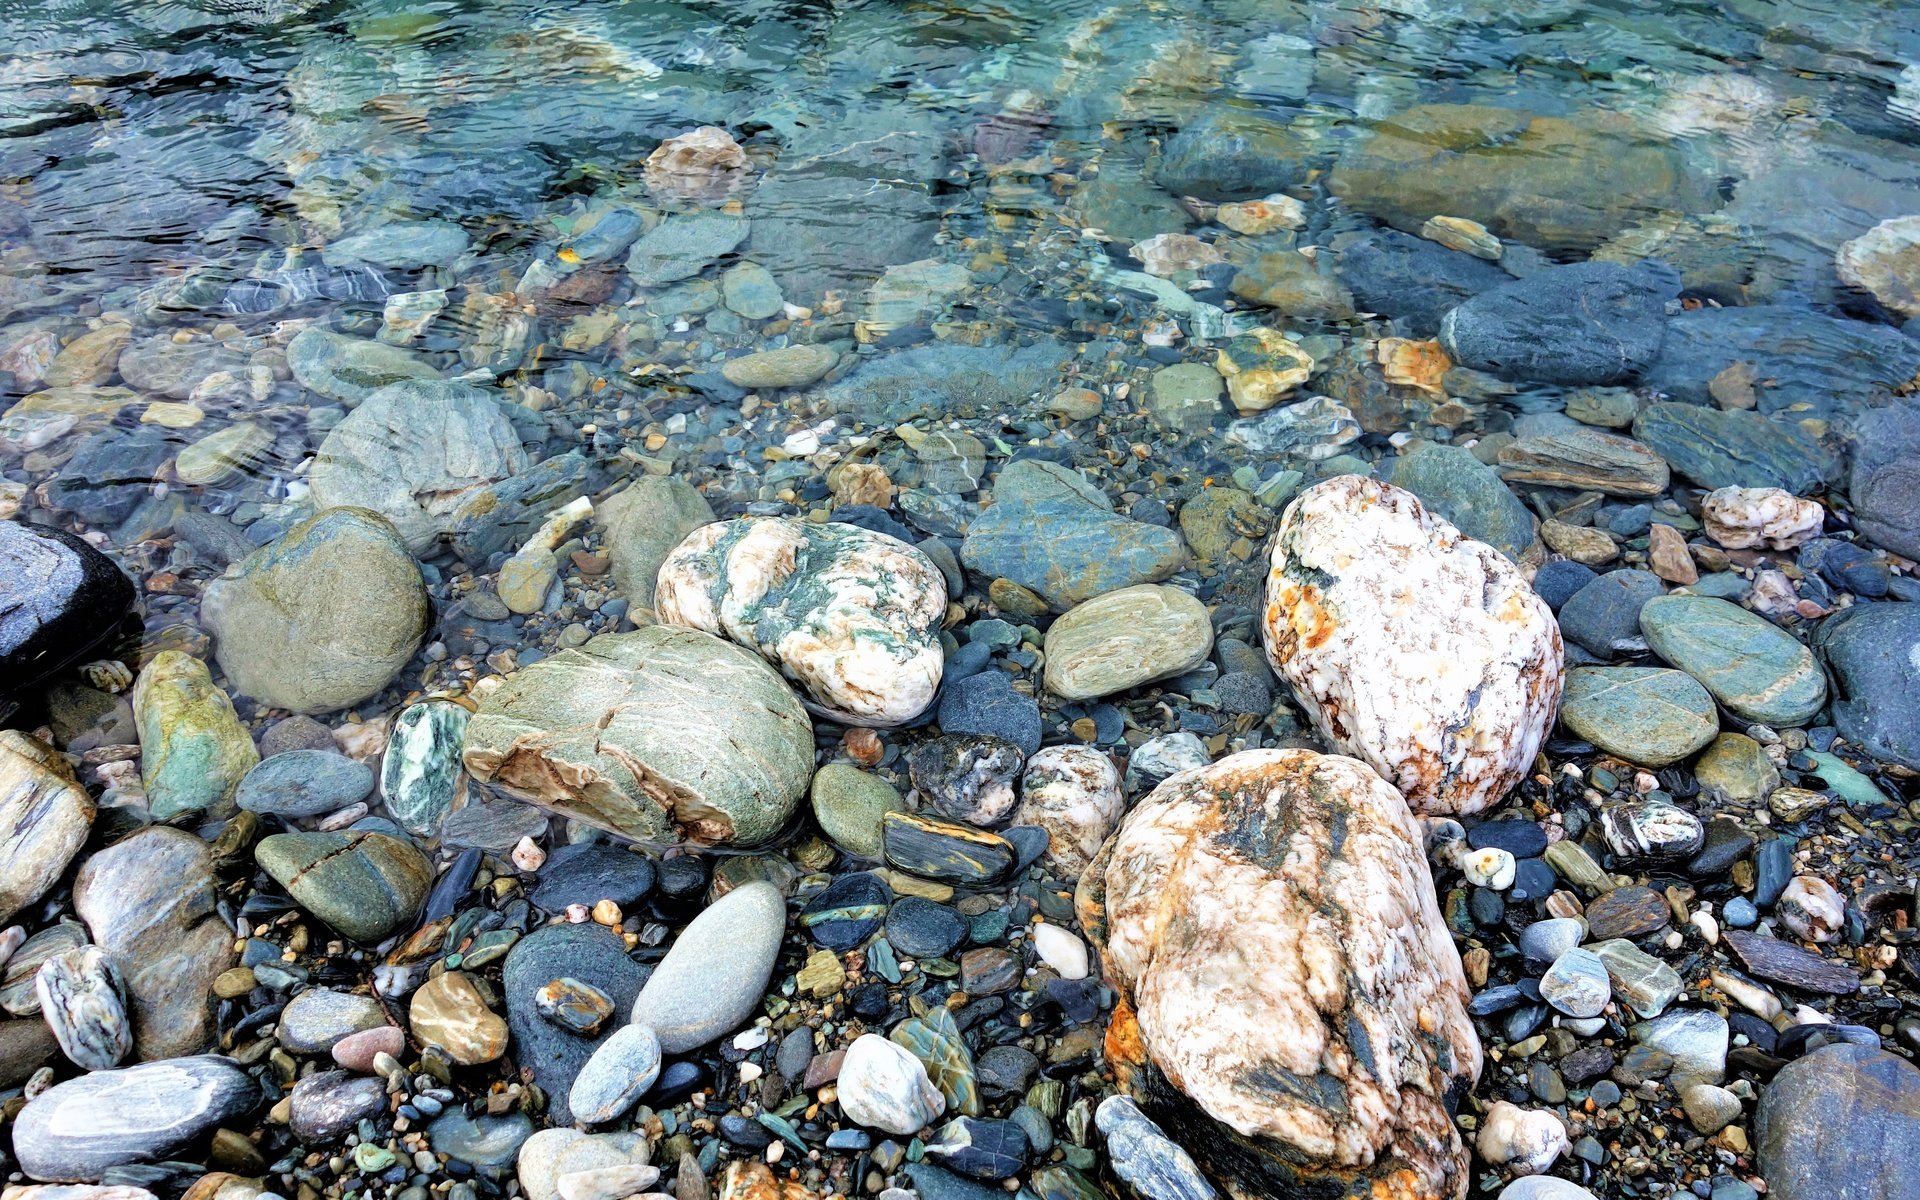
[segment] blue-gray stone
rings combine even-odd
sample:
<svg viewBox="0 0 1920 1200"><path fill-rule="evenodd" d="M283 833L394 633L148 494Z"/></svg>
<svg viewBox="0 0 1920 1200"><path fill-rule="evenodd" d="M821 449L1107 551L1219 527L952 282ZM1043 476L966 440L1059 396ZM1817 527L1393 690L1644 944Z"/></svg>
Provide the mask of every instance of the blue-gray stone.
<svg viewBox="0 0 1920 1200"><path fill-rule="evenodd" d="M263 760L242 779L234 795L239 808L254 812L294 818L312 817L337 811L365 798L373 790L374 778L371 768L342 754L324 750L294 749Z"/></svg>
<svg viewBox="0 0 1920 1200"><path fill-rule="evenodd" d="M1510 380L1568 385L1610 384L1635 378L1657 358L1665 333L1665 306L1681 289L1680 274L1665 264L1647 261L1630 266L1594 261L1552 267L1482 293L1451 310L1440 322L1440 341L1457 363Z"/></svg>
<svg viewBox="0 0 1920 1200"><path fill-rule="evenodd" d="M1910 559L1920 559L1920 401L1910 397L1902 402L1872 411L1859 419L1849 491L1857 529L1875 544ZM1920 339L1908 338L1909 344L1920 347Z"/></svg>
<svg viewBox="0 0 1920 1200"><path fill-rule="evenodd" d="M536 907L555 914L574 904L593 905L605 898L628 910L652 891L657 876L654 861L620 845L597 841L570 845L555 850L540 870L539 883L531 898Z"/></svg>
<svg viewBox="0 0 1920 1200"><path fill-rule="evenodd" d="M1579 591L1598 577L1596 572L1583 564L1566 559L1555 559L1542 566L1532 582L1536 591L1556 613Z"/></svg>
<svg viewBox="0 0 1920 1200"><path fill-rule="evenodd" d="M654 287L698 275L707 265L730 253L746 239L750 226L747 218L716 212L675 214L632 243L626 267L639 287Z"/></svg>
<svg viewBox="0 0 1920 1200"><path fill-rule="evenodd" d="M542 927L516 943L504 962L502 983L516 1064L533 1072L534 1080L549 1097L549 1116L558 1125L573 1121L568 1098L575 1080L595 1050L614 1032L611 1024L598 1036L583 1036L547 1020L538 1010L535 994L552 979L567 977L585 982L612 999L617 1013L632 1004L642 985L643 969L627 957L620 935L593 923L563 923Z"/></svg>
<svg viewBox="0 0 1920 1200"><path fill-rule="evenodd" d="M1672 315L1660 353L1641 380L1648 387L1694 405L1714 404L1708 385L1726 369L1742 363L1750 372L1760 414L1794 411L1822 417L1851 416L1920 372L1920 342L1887 325L1828 316L1799 306L1756 306L1752 307L1705 307Z"/></svg>
<svg viewBox="0 0 1920 1200"><path fill-rule="evenodd" d="M1651 405L1634 420L1633 436L1659 453L1674 471L1705 488L1740 487L1778 487L1802 496L1840 478L1841 458L1784 414L1774 419L1752 411L1729 411L1686 404L1662 402Z"/></svg>
<svg viewBox="0 0 1920 1200"><path fill-rule="evenodd" d="M1042 595L1057 611L1122 587L1165 579L1186 564L1185 550L1177 532L1116 516L1106 495L1079 473L1046 461L1022 460L1005 467L994 485L994 502L972 525L961 548L962 559L972 570L988 576L1008 578Z"/></svg>
<svg viewBox="0 0 1920 1200"><path fill-rule="evenodd" d="M1865 1046L1842 1044L1824 1047L1783 1067L1762 1094L1754 1123L1759 1164L1774 1200L1836 1200L1857 1197L1879 1200L1914 1200L1920 1196L1920 1178L1912 1169L1920 1150L1920 1070L1896 1055Z"/></svg>
<svg viewBox="0 0 1920 1200"><path fill-rule="evenodd" d="M1009 676L999 670L986 670L956 679L952 677L950 668L937 711L938 726L948 734L980 734L1000 738L1017 746L1028 757L1040 748L1042 724L1037 699L1013 689ZM984 655L988 647L980 643L973 643Z"/></svg>
<svg viewBox="0 0 1920 1200"><path fill-rule="evenodd" d="M828 409L875 423L898 423L916 416L968 416L1021 410L1035 392L1058 387L1063 366L1073 357L1073 349L1064 343L1045 341L1018 347L1007 345L971 346L947 343L918 347L865 360L845 378L824 388L821 393Z"/></svg>
<svg viewBox="0 0 1920 1200"><path fill-rule="evenodd" d="M1646 602L1665 593L1665 586L1658 577L1647 571L1624 569L1608 572L1584 586L1559 608L1559 621L1562 635L1604 661L1634 648L1633 644L1640 635L1640 612Z"/></svg>
<svg viewBox="0 0 1920 1200"><path fill-rule="evenodd" d="M1362 307L1402 321L1415 336L1431 336L1449 310L1474 296L1512 282L1513 277L1492 263L1395 229L1382 229L1348 240L1335 240L1340 253L1339 274Z"/></svg>
<svg viewBox="0 0 1920 1200"><path fill-rule="evenodd" d="M1854 605L1822 621L1811 642L1831 676L1834 695L1832 707L1834 723L1842 735L1876 757L1920 771L1920 604L1895 602Z"/></svg>
<svg viewBox="0 0 1920 1200"><path fill-rule="evenodd" d="M1515 561L1526 559L1536 540L1534 516L1493 469L1463 448L1423 442L1415 449L1385 463L1379 472L1381 479L1415 493L1430 509L1445 517L1469 536L1493 546Z"/></svg>
<svg viewBox="0 0 1920 1200"><path fill-rule="evenodd" d="M1169 193L1218 201L1256 199L1302 182L1308 170L1312 143L1254 105L1220 103L1210 106L1168 141L1154 178Z"/></svg>
<svg viewBox="0 0 1920 1200"><path fill-rule="evenodd" d="M257 1084L231 1060L214 1056L191 1056L142 1064L118 1070L92 1072L53 1086L27 1103L14 1121L10 1138L19 1167L32 1179L48 1182L95 1182L113 1167L170 1160L213 1128L248 1114L261 1099Z"/></svg>

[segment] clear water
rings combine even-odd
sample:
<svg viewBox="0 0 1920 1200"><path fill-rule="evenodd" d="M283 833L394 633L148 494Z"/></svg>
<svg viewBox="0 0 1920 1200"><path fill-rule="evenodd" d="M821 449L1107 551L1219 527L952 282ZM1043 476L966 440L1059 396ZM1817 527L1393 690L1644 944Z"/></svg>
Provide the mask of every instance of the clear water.
<svg viewBox="0 0 1920 1200"><path fill-rule="evenodd" d="M796 392L755 413L710 379L716 362L747 349L860 334L859 353L882 356L915 339L980 345L1056 340L1083 351L1024 411L997 411L1009 435L1087 446L1089 430L1040 420L1040 403L1070 376L1139 395L1148 368L1176 358L1211 362L1206 340L1238 322L1281 324L1336 358L1385 324L1273 320L1229 298L1218 273L1147 279L1127 247L1153 232L1195 232L1237 263L1264 249L1331 246L1343 235L1435 214L1474 218L1506 240L1509 262L1658 256L1679 266L1696 301L1803 306L1889 326L1901 319L1836 278L1835 250L1879 221L1920 209L1920 20L1899 0L1659 2L1103 3L1092 0L921 3L305 2L301 0L56 0L0 5L0 409L44 388L49 354L106 317L198 347L223 338L264 376L196 377L117 415L118 428L192 416L144 411L154 399L194 404L189 440L256 417L277 437L237 478L193 489L190 500L264 539L303 498L299 475L340 408L289 381L271 353L306 322L373 337L390 294L449 289L445 311L410 344L451 374L479 370L512 396L561 416L598 467L623 472L640 456L712 478L737 501L778 501L819 475L766 459L844 436ZM618 266L566 276L531 272L610 204L658 214L641 165L660 140L703 125L724 127L746 147L749 184L732 199L754 223L740 254L773 266L789 309L769 322L728 313L696 284L637 288ZM1304 227L1239 237L1154 183L1179 131L1222 115L1263 120L1289 163L1277 188L1304 203ZM1460 200L1459 212L1434 214L1418 167L1347 186L1337 169L1417 106L1491 105L1469 171L1425 180ZM457 221L472 248L438 267L339 268L321 260L326 245L398 219ZM874 318L866 287L885 265L928 260L963 271L964 287L896 328ZM1559 400L1525 388L1498 407L1422 408L1364 423L1371 434L1466 438ZM0 447L0 472L16 494L58 472L85 427ZM1273 463L1224 438L1225 411L1213 434L1169 455L1258 481ZM1467 109L1410 136L1450 145ZM105 530L118 545L165 531L151 528Z"/></svg>

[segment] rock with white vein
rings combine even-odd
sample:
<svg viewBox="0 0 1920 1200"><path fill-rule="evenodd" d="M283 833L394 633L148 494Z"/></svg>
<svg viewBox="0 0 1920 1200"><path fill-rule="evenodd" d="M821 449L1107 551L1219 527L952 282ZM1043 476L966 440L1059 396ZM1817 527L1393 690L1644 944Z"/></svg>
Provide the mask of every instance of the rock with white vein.
<svg viewBox="0 0 1920 1200"><path fill-rule="evenodd" d="M1021 783L1021 799L1012 821L1018 825L1035 825L1049 832L1047 859L1067 877L1077 877L1096 853L1126 809L1120 774L1106 753L1092 746L1071 745L1041 748L1028 760Z"/></svg>
<svg viewBox="0 0 1920 1200"><path fill-rule="evenodd" d="M928 707L938 688L945 659L939 636L948 601L944 577L923 551L889 536L846 524L817 525L789 517L761 517L722 522L697 528L668 556L658 575L655 602L661 622L715 633L757 651L804 691L812 711L842 723L886 727L912 720Z"/></svg>
<svg viewBox="0 0 1920 1200"><path fill-rule="evenodd" d="M68 1060L89 1071L109 1070L119 1064L133 1048L132 1026L128 1018L126 985L104 949L90 945L72 948L43 962L36 974L35 986L43 1014Z"/></svg>
<svg viewBox="0 0 1920 1200"><path fill-rule="evenodd" d="M1563 647L1555 616L1508 557L1465 535L1406 490L1358 475L1344 475L1311 487L1289 505L1272 539L1264 629L1268 658L1323 736L1337 749L1369 763L1423 815L1472 814L1501 799L1527 772L1553 720L1563 683Z"/></svg>
<svg viewBox="0 0 1920 1200"><path fill-rule="evenodd" d="M710 844L757 845L771 839L792 815L812 775L814 754L811 724L806 711L782 679L755 654L698 630L665 625L600 636L525 667L485 694L465 733L464 763L474 779L499 785L518 798L625 838L656 843L689 840Z"/></svg>
<svg viewBox="0 0 1920 1200"><path fill-rule="evenodd" d="M215 1127L249 1112L259 1102L259 1089L252 1079L230 1059L195 1055L116 1070L95 1072L58 1084L28 1102L14 1122L11 1141L21 1170L34 1179L49 1182L93 1182L113 1167L169 1159Z"/></svg>
<svg viewBox="0 0 1920 1200"><path fill-rule="evenodd" d="M929 1079L925 1067L909 1050L877 1034L862 1034L847 1050L837 1079L838 1101L848 1119L868 1127L903 1136L915 1133L941 1115L945 1108L944 1097Z"/></svg>
<svg viewBox="0 0 1920 1200"><path fill-rule="evenodd" d="M1120 997L1106 1042L1117 1076L1153 1119L1235 1147L1237 1154L1207 1157L1214 1179L1234 1196L1307 1194L1454 1197L1467 1186L1468 1159L1447 1106L1479 1073L1482 1052L1468 1013L1464 972L1437 906L1416 823L1404 800L1363 762L1308 750L1244 751L1169 779L1136 806L1082 877L1075 906Z"/></svg>

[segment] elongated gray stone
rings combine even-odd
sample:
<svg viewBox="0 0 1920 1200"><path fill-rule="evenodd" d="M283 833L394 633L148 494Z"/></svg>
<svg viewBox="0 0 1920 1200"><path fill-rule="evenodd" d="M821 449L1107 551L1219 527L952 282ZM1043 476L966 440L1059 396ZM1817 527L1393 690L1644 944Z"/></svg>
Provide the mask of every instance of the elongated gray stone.
<svg viewBox="0 0 1920 1200"><path fill-rule="evenodd" d="M13 1147L22 1170L33 1179L49 1182L93 1182L113 1167L169 1159L214 1127L249 1112L259 1101L258 1086L230 1059L213 1056L191 1056L109 1071L97 1071L56 1085L26 1104L13 1126Z"/></svg>
<svg viewBox="0 0 1920 1200"><path fill-rule="evenodd" d="M596 1049L574 1081L569 1098L574 1120L583 1124L602 1124L616 1119L632 1107L657 1080L662 1064L662 1053L659 1039L651 1028L643 1024L630 1024L617 1030Z"/></svg>
<svg viewBox="0 0 1920 1200"><path fill-rule="evenodd" d="M88 1071L108 1070L119 1064L133 1049L132 1029L126 1010L125 985L106 952L98 946L86 946L67 951L43 963L36 975L36 987L43 1014L67 1058Z"/></svg>
<svg viewBox="0 0 1920 1200"><path fill-rule="evenodd" d="M467 709L454 703L429 701L409 706L396 721L383 760L380 787L387 809L401 825L419 836L433 836L442 821L464 794L466 781L462 759L465 734L470 715Z"/></svg>
<svg viewBox="0 0 1920 1200"><path fill-rule="evenodd" d="M663 1053L675 1055L696 1049L732 1030L749 1017L759 1002L775 962L786 923L785 902L778 888L758 879L728 893L691 921L634 1000L632 1022L653 1027Z"/></svg>

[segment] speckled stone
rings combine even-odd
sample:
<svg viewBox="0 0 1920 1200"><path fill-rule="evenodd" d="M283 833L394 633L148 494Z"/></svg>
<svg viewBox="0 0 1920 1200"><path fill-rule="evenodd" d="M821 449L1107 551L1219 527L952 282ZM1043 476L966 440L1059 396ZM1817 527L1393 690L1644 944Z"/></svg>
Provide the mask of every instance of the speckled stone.
<svg viewBox="0 0 1920 1200"><path fill-rule="evenodd" d="M1096 854L1126 808L1119 772L1106 752L1087 746L1057 746L1040 749L1028 760L1021 784L1021 800L1013 815L1014 824L1036 826L1047 831L1050 843L1045 858L1066 878L1075 879Z"/></svg>
<svg viewBox="0 0 1920 1200"><path fill-rule="evenodd" d="M1672 595L1650 600L1641 611L1641 625L1650 648L1663 659L1694 677L1722 704L1741 719L1784 728L1806 724L1820 710L1827 698L1826 681L1810 650L1789 633L1757 615L1724 600L1708 596Z"/></svg>
<svg viewBox="0 0 1920 1200"><path fill-rule="evenodd" d="M1315 485L1290 503L1272 540L1264 627L1268 657L1320 731L1335 747L1372 765L1423 815L1478 813L1504 796L1529 768L1553 718L1562 687L1562 644L1554 616L1510 560L1434 515L1409 491L1349 474Z"/></svg>
<svg viewBox="0 0 1920 1200"><path fill-rule="evenodd" d="M156 821L166 821L189 812L226 810L241 779L261 760L250 736L239 721L229 697L213 682L205 664L179 650L165 650L154 656L138 676L133 693L133 705L141 743L141 776L147 790L149 808Z"/></svg>
<svg viewBox="0 0 1920 1200"><path fill-rule="evenodd" d="M1443 1097L1478 1077L1482 1051L1467 1012L1468 986L1435 900L1418 827L1402 798L1367 767L1350 759L1297 750L1244 751L1170 780L1137 805L1083 877L1076 905L1082 926L1101 942L1109 979L1123 994L1106 1042L1120 1081L1154 1113L1225 1124L1256 1151L1226 1168L1234 1194L1349 1193L1375 1184L1416 1196L1452 1196L1465 1184L1469 1161Z"/></svg>
<svg viewBox="0 0 1920 1200"><path fill-rule="evenodd" d="M1065 700L1094 699L1189 671L1205 662L1213 644L1213 631L1206 607L1187 592L1171 586L1142 584L1104 594L1068 610L1049 627L1044 640L1046 689Z"/></svg>
<svg viewBox="0 0 1920 1200"><path fill-rule="evenodd" d="M498 784L520 799L635 841L670 842L685 839L718 844L756 845L776 835L798 804L813 771L812 723L786 683L755 654L704 632L673 626L649 626L631 633L602 635L517 672L485 696L467 728L464 762L475 779Z"/></svg>
<svg viewBox="0 0 1920 1200"><path fill-rule="evenodd" d="M0 923L4 923L43 895L62 876L87 837L97 810L91 796L73 780L52 748L19 730L0 731Z"/></svg>
<svg viewBox="0 0 1920 1200"><path fill-rule="evenodd" d="M1866 1200L1913 1200L1920 1192L1912 1167L1920 1151L1920 1072L1905 1059L1877 1048L1842 1044L1823 1047L1783 1067L1761 1095L1755 1123L1757 1157L1774 1200Z"/></svg>
<svg viewBox="0 0 1920 1200"><path fill-rule="evenodd" d="M893 726L914 718L932 704L945 663L939 635L948 602L944 575L922 551L887 535L846 524L816 524L783 516L725 521L695 529L668 557L659 574L654 598L661 621L718 634L757 651L806 694L811 710L847 724Z"/></svg>
<svg viewBox="0 0 1920 1200"><path fill-rule="evenodd" d="M941 1115L946 1106L940 1092L932 1084L923 1065L909 1050L871 1032L856 1039L848 1049L837 1079L839 1104L847 1118L859 1124L903 1136L912 1135Z"/></svg>

